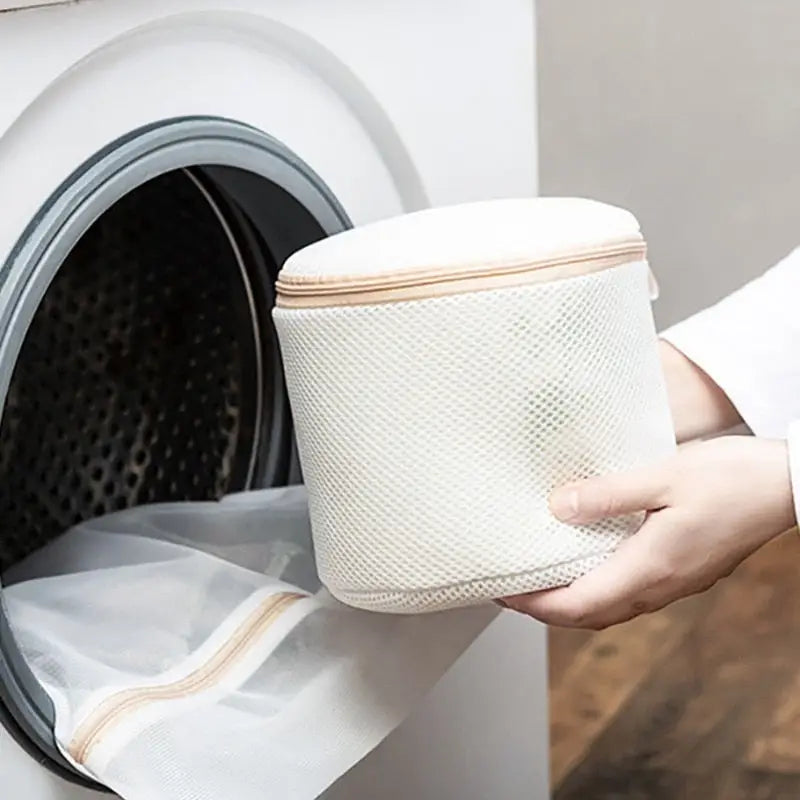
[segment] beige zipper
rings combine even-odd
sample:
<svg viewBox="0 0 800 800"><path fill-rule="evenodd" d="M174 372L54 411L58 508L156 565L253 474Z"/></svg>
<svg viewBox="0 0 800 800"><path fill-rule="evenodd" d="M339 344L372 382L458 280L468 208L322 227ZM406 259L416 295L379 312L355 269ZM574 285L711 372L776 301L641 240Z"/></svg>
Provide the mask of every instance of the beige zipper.
<svg viewBox="0 0 800 800"><path fill-rule="evenodd" d="M158 686L137 688L122 691L108 698L78 727L68 748L68 752L76 763L85 765L93 749L112 728L128 715L151 703L181 698L198 693L217 682L249 648L275 621L287 608L306 595L298 593L279 593L266 598L233 633L229 639L201 667L175 683Z"/></svg>
<svg viewBox="0 0 800 800"><path fill-rule="evenodd" d="M287 308L306 308L395 302L532 284L589 274L598 271L646 259L646 244L641 240L634 242L624 242L602 249L595 249L557 258L516 264L490 265L484 268L446 271L440 270L426 270L389 274L368 278L354 277L328 281L318 278L279 277L276 283L277 298L276 306Z"/></svg>

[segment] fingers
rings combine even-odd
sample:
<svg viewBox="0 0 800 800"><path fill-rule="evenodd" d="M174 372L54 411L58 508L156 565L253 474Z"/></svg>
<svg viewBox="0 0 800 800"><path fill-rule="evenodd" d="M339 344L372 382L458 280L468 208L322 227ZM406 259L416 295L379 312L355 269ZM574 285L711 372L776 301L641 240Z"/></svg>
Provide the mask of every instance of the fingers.
<svg viewBox="0 0 800 800"><path fill-rule="evenodd" d="M601 629L630 619L641 614L660 609L673 599L674 587L673 577L651 542L659 538L666 523L659 519L659 515L653 515L638 534L625 541L607 561L568 587L508 598L504 602L506 607L529 615L542 622L557 626Z"/></svg>
<svg viewBox="0 0 800 800"><path fill-rule="evenodd" d="M665 505L667 482L663 468L658 467L632 472L607 475L567 485L554 490L550 498L550 510L559 520L572 524L584 524L636 512L659 509Z"/></svg>

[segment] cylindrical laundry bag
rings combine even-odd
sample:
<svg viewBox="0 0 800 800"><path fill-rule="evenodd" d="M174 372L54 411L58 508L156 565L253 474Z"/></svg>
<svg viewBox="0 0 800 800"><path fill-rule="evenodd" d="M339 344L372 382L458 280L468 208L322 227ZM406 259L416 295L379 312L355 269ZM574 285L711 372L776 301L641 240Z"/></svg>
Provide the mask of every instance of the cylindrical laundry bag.
<svg viewBox="0 0 800 800"><path fill-rule="evenodd" d="M435 611L567 584L600 563L642 523L640 514L574 527L558 522L548 510L551 489L571 480L643 466L672 452L674 439L650 302L650 275L645 244L636 219L625 210L586 199L534 198L489 201L421 211L366 225L318 242L292 255L278 277L275 316L302 467L309 494L315 553L321 580L338 600L363 609L399 613Z"/></svg>

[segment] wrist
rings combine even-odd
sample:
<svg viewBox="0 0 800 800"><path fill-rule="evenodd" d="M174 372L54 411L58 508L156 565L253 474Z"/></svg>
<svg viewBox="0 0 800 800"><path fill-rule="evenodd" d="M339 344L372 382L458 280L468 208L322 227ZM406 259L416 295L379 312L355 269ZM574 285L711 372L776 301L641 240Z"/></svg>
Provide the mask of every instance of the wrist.
<svg viewBox="0 0 800 800"><path fill-rule="evenodd" d="M790 463L791 459L789 444L784 440L734 436L725 438L738 443L738 447L749 455L739 465L741 479L737 482L738 490L730 498L731 508L751 509L742 516L749 517L766 542L796 526L796 516ZM745 494L749 496L749 502L742 501Z"/></svg>
<svg viewBox="0 0 800 800"><path fill-rule="evenodd" d="M791 458L788 442L781 440L771 440L775 453L776 477L776 487L774 512L778 521L777 528L779 529L778 533L783 533L795 527L797 523L792 477Z"/></svg>
<svg viewBox="0 0 800 800"><path fill-rule="evenodd" d="M676 437L679 443L714 435L729 430L742 422L741 417L723 390L698 366L672 345L663 340L659 343L662 366L664 373Z"/></svg>
<svg viewBox="0 0 800 800"><path fill-rule="evenodd" d="M682 471L680 480L706 508L711 526L734 532L732 537L749 553L796 526L796 516L790 464L790 450L785 440L745 436L727 436L686 448L685 464L693 464L700 469ZM711 456L707 461L703 454Z"/></svg>

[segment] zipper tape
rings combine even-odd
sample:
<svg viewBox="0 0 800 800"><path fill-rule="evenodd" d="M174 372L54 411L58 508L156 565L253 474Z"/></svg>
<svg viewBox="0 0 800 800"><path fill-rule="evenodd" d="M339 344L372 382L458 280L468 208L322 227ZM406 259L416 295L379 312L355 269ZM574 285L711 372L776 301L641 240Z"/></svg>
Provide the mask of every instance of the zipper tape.
<svg viewBox="0 0 800 800"><path fill-rule="evenodd" d="M317 600L299 592L276 592L273 587L265 598L260 592L256 604L241 622L219 642L219 631L229 629L231 625L223 624L203 647L212 651L201 664L184 665L184 674L178 677L172 669L169 680L155 681L151 684L118 691L107 697L86 714L74 733L66 750L68 755L77 764L97 770L95 754L105 763L144 728L153 723L184 712L187 708L209 703L233 691L249 678L286 637L306 616L319 607Z"/></svg>
<svg viewBox="0 0 800 800"><path fill-rule="evenodd" d="M425 299L470 292L485 291L547 282L589 274L622 265L646 260L646 248L643 242L601 251L597 250L558 259L480 270L465 270L449 272L420 272L382 276L378 278L341 280L337 282L301 281L280 278L276 283L276 306L284 308L314 308L335 306L376 304Z"/></svg>

